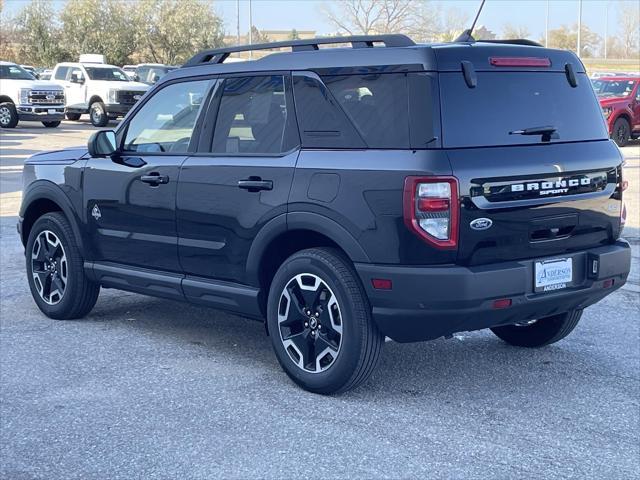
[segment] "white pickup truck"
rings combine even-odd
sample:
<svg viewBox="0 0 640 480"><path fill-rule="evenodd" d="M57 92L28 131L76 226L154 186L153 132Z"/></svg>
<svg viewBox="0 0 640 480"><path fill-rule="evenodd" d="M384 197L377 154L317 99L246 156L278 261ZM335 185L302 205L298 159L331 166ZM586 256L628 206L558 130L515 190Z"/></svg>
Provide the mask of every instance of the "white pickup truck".
<svg viewBox="0 0 640 480"><path fill-rule="evenodd" d="M92 124L98 127L105 127L109 120L124 116L149 88L146 84L131 81L125 72L119 67L103 63L94 57L103 57L96 55L81 56L79 63L60 63L55 66L51 79L63 86L65 90L66 100L66 115L69 120L78 120L82 114L88 113ZM84 61L83 57L90 61Z"/></svg>
<svg viewBox="0 0 640 480"><path fill-rule="evenodd" d="M18 65L10 62L0 61L0 128L14 128L20 120L25 121L40 121L46 127L52 128L58 126L64 118L65 108L65 97L63 88L54 82L36 80L33 75Z"/></svg>

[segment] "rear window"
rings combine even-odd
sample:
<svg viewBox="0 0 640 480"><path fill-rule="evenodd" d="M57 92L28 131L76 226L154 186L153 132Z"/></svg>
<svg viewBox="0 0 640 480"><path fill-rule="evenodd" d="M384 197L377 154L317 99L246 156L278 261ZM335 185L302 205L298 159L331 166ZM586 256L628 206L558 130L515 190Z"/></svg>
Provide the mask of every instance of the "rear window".
<svg viewBox="0 0 640 480"><path fill-rule="evenodd" d="M552 138L550 142L565 142L604 139L608 138L600 107L594 95L589 79L583 74L578 74L578 86L574 88L570 86L564 73L500 72L478 72L477 88L469 88L466 84L462 73L440 73L443 144L444 148L529 144L542 143L542 135L522 135L509 133L519 130L550 126L554 127L558 138Z"/></svg>

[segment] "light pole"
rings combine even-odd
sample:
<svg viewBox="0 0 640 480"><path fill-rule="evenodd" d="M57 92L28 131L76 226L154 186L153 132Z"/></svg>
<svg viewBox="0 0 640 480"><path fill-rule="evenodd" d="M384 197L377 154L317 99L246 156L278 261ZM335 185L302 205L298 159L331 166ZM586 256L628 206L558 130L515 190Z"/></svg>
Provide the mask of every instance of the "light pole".
<svg viewBox="0 0 640 480"><path fill-rule="evenodd" d="M237 22L237 45L240 45L240 0L236 0L236 4Z"/></svg>
<svg viewBox="0 0 640 480"><path fill-rule="evenodd" d="M605 5L605 26L604 47L604 58L607 59L608 53L608 26L609 20L608 22L609 10L609 1L607 1Z"/></svg>
<svg viewBox="0 0 640 480"><path fill-rule="evenodd" d="M546 0L546 9L545 30L545 48L549 47L548 46L549 40L549 8L550 0Z"/></svg>
<svg viewBox="0 0 640 480"><path fill-rule="evenodd" d="M582 14L582 0L578 0L578 22L577 43L577 53L578 57L581 57L581 36Z"/></svg>
<svg viewBox="0 0 640 480"><path fill-rule="evenodd" d="M252 44L253 42L252 29L253 31L252 12L252 0L249 0L249 44ZM249 53L249 57L252 58L252 52L250 49Z"/></svg>

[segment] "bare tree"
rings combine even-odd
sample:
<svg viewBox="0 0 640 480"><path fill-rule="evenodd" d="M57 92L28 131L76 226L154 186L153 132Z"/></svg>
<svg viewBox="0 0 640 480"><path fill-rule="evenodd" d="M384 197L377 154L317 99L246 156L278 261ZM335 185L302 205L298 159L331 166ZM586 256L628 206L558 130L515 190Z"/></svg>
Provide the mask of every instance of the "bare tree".
<svg viewBox="0 0 640 480"><path fill-rule="evenodd" d="M420 3L410 0L345 0L333 5L328 3L323 6L321 10L325 17L336 29L340 33L352 35L368 35L372 34L408 32L415 18L416 8Z"/></svg>
<svg viewBox="0 0 640 480"><path fill-rule="evenodd" d="M558 48L568 50L575 51L577 42L577 33L578 27L576 23L572 26L562 25L560 28L549 30L549 46L552 48ZM593 57L599 50L601 41L601 37L583 24L581 31L581 51L578 56L585 57Z"/></svg>
<svg viewBox="0 0 640 480"><path fill-rule="evenodd" d="M525 26L521 25L515 25L508 23L503 26L503 38L508 39L526 39L530 37L531 33Z"/></svg>
<svg viewBox="0 0 640 480"><path fill-rule="evenodd" d="M444 14L438 37L439 42L440 41L446 42L455 40L464 30L470 26L469 19L470 18L468 14L454 7L455 8L448 8Z"/></svg>
<svg viewBox="0 0 640 480"><path fill-rule="evenodd" d="M621 33L620 37L624 58L638 58L640 55L640 8L636 2L626 2L620 1L618 5L618 21Z"/></svg>

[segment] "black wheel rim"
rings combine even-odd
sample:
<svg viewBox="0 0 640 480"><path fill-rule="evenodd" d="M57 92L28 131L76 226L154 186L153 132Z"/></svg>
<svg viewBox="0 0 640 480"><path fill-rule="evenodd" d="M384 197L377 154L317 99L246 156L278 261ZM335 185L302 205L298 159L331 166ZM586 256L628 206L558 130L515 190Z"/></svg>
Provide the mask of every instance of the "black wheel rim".
<svg viewBox="0 0 640 480"><path fill-rule="evenodd" d="M49 305L54 305L60 302L64 296L67 284L68 272L68 265L66 255L62 243L55 233L45 230L38 235L33 245L31 256L31 266L33 281L40 298Z"/></svg>
<svg viewBox="0 0 640 480"><path fill-rule="evenodd" d="M617 139L619 143L623 143L628 138L628 134L626 126L622 123L618 128L616 132Z"/></svg>
<svg viewBox="0 0 640 480"><path fill-rule="evenodd" d="M343 325L340 307L336 296L324 281L316 275L308 273L304 273L295 276L286 285L281 294L278 307L278 322L280 337L283 346L292 362L299 368L309 373L320 373L330 368L338 357L341 348L343 335Z"/></svg>
<svg viewBox="0 0 640 480"><path fill-rule="evenodd" d="M8 107L5 106L0 108L0 124L3 125L7 125L10 123L11 119L11 113Z"/></svg>

